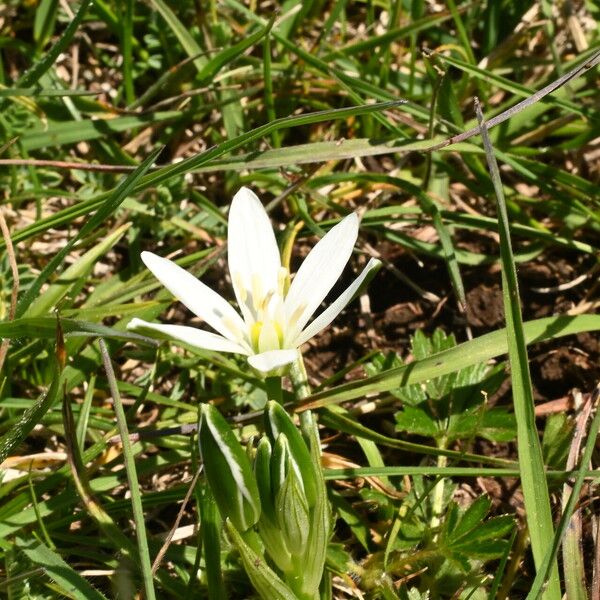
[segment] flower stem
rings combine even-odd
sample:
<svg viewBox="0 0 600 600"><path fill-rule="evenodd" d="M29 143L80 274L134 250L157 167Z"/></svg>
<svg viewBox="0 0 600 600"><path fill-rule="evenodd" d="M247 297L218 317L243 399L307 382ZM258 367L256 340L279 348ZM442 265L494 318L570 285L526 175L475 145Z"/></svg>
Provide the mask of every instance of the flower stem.
<svg viewBox="0 0 600 600"><path fill-rule="evenodd" d="M282 380L281 376L272 376L265 378L265 384L266 388L267 396L269 400L273 400L282 405L283 398L282 389Z"/></svg>

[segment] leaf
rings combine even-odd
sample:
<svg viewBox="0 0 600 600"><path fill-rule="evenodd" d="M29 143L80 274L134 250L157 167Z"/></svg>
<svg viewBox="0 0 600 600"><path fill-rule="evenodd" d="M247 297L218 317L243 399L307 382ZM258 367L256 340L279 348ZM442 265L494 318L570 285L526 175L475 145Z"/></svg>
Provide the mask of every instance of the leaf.
<svg viewBox="0 0 600 600"><path fill-rule="evenodd" d="M107 195L97 209L96 213L88 219L78 231L65 245L60 251L55 254L19 301L16 313L18 317L22 316L37 296L46 280L56 272L78 239L83 238L95 229L117 210L123 201L132 190L136 182L145 174L163 149L159 148L153 152L128 176L123 179L116 190Z"/></svg>
<svg viewBox="0 0 600 600"><path fill-rule="evenodd" d="M423 408L407 406L404 409L395 413L396 426L396 430L432 438L436 438L441 433L436 424L436 421Z"/></svg>
<svg viewBox="0 0 600 600"><path fill-rule="evenodd" d="M273 16L266 26L262 28L233 45L227 47L209 60L199 72L198 76L201 81L205 81L213 79L214 77L223 66L233 61L246 50L254 45L270 32L275 17Z"/></svg>
<svg viewBox="0 0 600 600"><path fill-rule="evenodd" d="M239 551L246 571L254 587L264 600L271 600L276 598L279 600L298 600L291 590L266 563L263 557L259 556L243 539L229 519L225 523L228 534L232 542Z"/></svg>
<svg viewBox="0 0 600 600"><path fill-rule="evenodd" d="M18 421L12 425L11 429L0 437L0 464L4 461L11 452L21 443L37 424L41 421L44 416L59 400L62 394L63 371L61 362L53 357L53 376L51 384L47 391L44 393L26 410ZM55 322L55 329L57 340L57 349L63 347L62 331L56 329L56 320Z"/></svg>
<svg viewBox="0 0 600 600"><path fill-rule="evenodd" d="M200 404L199 440L200 452L211 490L222 514L231 520L237 529L243 532L254 526L260 517L261 509L260 497L248 457L227 422L215 407L209 404Z"/></svg>
<svg viewBox="0 0 600 600"><path fill-rule="evenodd" d="M466 367L480 363L507 353L507 329L500 329L463 343L422 360L416 361L361 380L342 384L314 394L302 403L302 410L312 409L361 397L365 395L390 391L407 385L425 382L440 375L454 372ZM529 321L524 324L525 337L528 344L558 338L583 332L600 330L600 315L585 314L576 316L562 315Z"/></svg>
<svg viewBox="0 0 600 600"><path fill-rule="evenodd" d="M106 600L106 597L95 588L56 553L41 542L34 540L24 540L17 538L16 543L17 547L34 563L42 567L46 574L54 580L62 589L62 593L76 600Z"/></svg>

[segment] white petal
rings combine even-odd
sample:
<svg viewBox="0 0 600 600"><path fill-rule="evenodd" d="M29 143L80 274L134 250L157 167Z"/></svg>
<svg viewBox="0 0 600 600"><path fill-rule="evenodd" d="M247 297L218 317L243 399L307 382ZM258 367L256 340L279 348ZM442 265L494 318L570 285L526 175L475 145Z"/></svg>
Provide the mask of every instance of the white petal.
<svg viewBox="0 0 600 600"><path fill-rule="evenodd" d="M381 263L379 260L372 258L359 276L331 305L311 322L297 338L289 344L298 347L307 341L329 325L348 304L360 288L367 277L375 270L379 269Z"/></svg>
<svg viewBox="0 0 600 600"><path fill-rule="evenodd" d="M294 337L303 329L311 316L337 281L350 257L358 235L359 221L357 214L353 212L331 229L314 247L304 261L293 280L285 301L286 318L291 329L285 333Z"/></svg>
<svg viewBox="0 0 600 600"><path fill-rule="evenodd" d="M270 290L276 291L281 260L271 222L262 204L256 195L249 188L242 187L233 198L229 213L228 226L228 264L238 304L242 307L248 297L258 290L264 295Z"/></svg>
<svg viewBox="0 0 600 600"><path fill-rule="evenodd" d="M148 329L160 332L174 339L188 344L201 349L223 352L230 352L244 354L249 354L248 350L241 345L219 335L192 327L178 325L160 324L147 322L137 318L133 318L127 325L127 329L132 330Z"/></svg>
<svg viewBox="0 0 600 600"><path fill-rule="evenodd" d="M141 257L144 263L159 281L180 301L192 312L204 320L219 333L231 340L237 341L242 338L245 327L244 321L231 305L217 293L200 281L193 275L169 260L158 256L150 252L142 252Z"/></svg>
<svg viewBox="0 0 600 600"><path fill-rule="evenodd" d="M286 349L284 350L273 350L249 356L248 359L249 364L254 368L259 371L267 373L281 368L295 361L298 355L297 349Z"/></svg>

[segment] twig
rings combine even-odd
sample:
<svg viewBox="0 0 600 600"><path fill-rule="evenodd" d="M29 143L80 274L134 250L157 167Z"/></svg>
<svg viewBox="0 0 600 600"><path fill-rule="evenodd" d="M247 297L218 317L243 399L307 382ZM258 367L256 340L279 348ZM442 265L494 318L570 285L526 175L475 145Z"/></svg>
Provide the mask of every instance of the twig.
<svg viewBox="0 0 600 600"><path fill-rule="evenodd" d="M591 56L588 60L525 99L496 116L485 121L486 129L489 130L495 126L502 123L531 105L539 101L549 94L581 75L592 68L600 64L600 50ZM464 141L478 134L480 130L479 125L465 132L452 136L427 150L432 152L456 143Z"/></svg>
<svg viewBox="0 0 600 600"><path fill-rule="evenodd" d="M158 569L162 560L168 549L175 533L178 528L188 503L194 490L199 476L203 468L199 468L193 478L187 491L173 526L170 531L164 543L157 554L152 565L152 574L154 575Z"/></svg>

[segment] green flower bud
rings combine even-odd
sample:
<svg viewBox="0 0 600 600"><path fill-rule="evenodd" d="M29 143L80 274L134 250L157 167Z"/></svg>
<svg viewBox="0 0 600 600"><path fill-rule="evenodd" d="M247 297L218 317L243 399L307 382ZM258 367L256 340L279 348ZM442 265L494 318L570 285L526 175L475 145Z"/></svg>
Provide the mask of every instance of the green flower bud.
<svg viewBox="0 0 600 600"><path fill-rule="evenodd" d="M317 479L309 450L302 436L290 417L282 406L276 402L269 401L265 409L265 428L273 444L283 433L287 439L290 454L302 483L309 507L313 506L316 500L317 490Z"/></svg>
<svg viewBox="0 0 600 600"><path fill-rule="evenodd" d="M296 556L304 554L306 547L311 524L308 504L302 484L294 468L290 465L287 469L287 473L276 497L276 509L277 521L289 552Z"/></svg>

